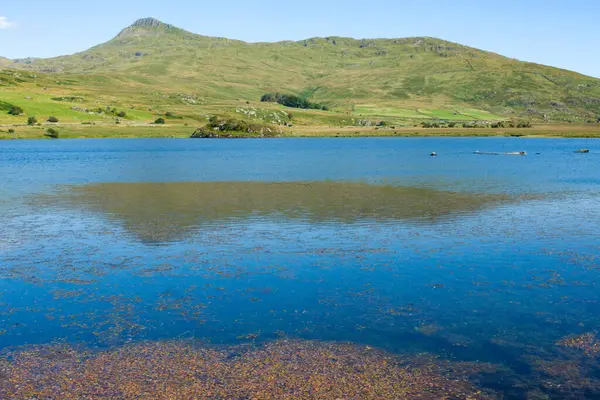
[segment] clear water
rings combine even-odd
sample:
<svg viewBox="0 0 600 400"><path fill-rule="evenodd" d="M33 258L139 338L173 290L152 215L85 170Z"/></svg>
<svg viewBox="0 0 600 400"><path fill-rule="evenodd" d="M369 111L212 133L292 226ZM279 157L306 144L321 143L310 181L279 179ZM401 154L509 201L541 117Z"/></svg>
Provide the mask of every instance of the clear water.
<svg viewBox="0 0 600 400"><path fill-rule="evenodd" d="M591 140L499 138L473 139L361 139L12 141L0 143L0 348L64 341L105 347L142 340L193 337L217 343L264 342L281 336L330 341L351 341L403 354L432 353L448 359L495 363L504 368L500 374L478 376L477 384L496 390L509 398L524 398L535 389L552 394L546 381L557 379L535 367L541 362L574 359L586 364L589 382L596 382L600 369L594 358L560 347L555 343L566 336L598 331L600 327L600 259L600 142ZM473 155L473 151L528 151L528 157ZM577 393L590 398L600 397L599 384L591 384ZM590 154L574 154L574 149L590 148Z"/></svg>

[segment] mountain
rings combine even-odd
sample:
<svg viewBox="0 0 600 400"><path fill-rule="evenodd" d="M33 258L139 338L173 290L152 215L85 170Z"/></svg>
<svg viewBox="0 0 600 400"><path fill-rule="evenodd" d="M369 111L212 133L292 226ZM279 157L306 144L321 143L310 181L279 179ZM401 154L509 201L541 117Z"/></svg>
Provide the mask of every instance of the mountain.
<svg viewBox="0 0 600 400"><path fill-rule="evenodd" d="M198 35L151 18L144 18L124 29L112 40L76 54L46 59L12 60L8 67L38 72L38 79L47 79L52 90L53 82L62 81L58 91L68 97L79 97L87 105L104 105L137 109L132 118L149 119L141 111L151 114L173 108L186 115L216 111L219 107L225 112L234 112L242 101L256 102L266 91L296 94L330 106L329 114L300 111L300 115L314 115L317 123L324 121L339 124L366 118L388 119L394 122L432 118L463 120L522 119L574 122L595 121L600 114L600 80L562 69L525 62L435 38L421 37L394 39L356 39L340 37L312 38L296 42L254 43Z"/></svg>

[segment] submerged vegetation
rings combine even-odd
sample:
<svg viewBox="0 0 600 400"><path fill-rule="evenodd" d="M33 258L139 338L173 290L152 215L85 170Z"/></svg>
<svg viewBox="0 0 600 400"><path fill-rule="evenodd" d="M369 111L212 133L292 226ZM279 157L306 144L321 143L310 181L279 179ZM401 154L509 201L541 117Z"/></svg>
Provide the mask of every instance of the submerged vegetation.
<svg viewBox="0 0 600 400"><path fill-rule="evenodd" d="M458 379L446 376L436 362L427 359L412 361L414 365L379 351L341 344L281 340L256 348L232 348L223 350L184 342L148 342L97 353L82 351L66 346L40 347L14 354L11 361L0 361L0 371L3 375L0 381L0 397L7 399L72 399L87 398L91 392L98 399L134 399L150 397L154 399L299 399L424 399L457 398L473 400L491 398L469 383L458 373ZM460 363L453 369L460 370Z"/></svg>
<svg viewBox="0 0 600 400"><path fill-rule="evenodd" d="M562 339L558 343L558 345L582 351L586 354L590 356L596 356L600 355L600 340L596 333L591 332L580 335L572 336Z"/></svg>

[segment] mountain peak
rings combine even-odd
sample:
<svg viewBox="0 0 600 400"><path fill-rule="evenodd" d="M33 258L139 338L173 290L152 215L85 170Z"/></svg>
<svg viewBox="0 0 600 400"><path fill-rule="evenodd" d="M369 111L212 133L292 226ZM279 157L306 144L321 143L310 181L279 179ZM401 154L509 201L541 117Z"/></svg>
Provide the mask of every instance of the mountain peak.
<svg viewBox="0 0 600 400"><path fill-rule="evenodd" d="M154 18L148 17L149 18L145 18L139 19L133 23L130 27L172 27L171 25L163 23L163 22L159 20Z"/></svg>
<svg viewBox="0 0 600 400"><path fill-rule="evenodd" d="M129 26L121 31L117 36L117 38L127 37L131 35L147 34L156 34L161 33L164 31L176 30L176 27L172 25L164 23L160 20L153 18L150 17L146 18L139 19Z"/></svg>

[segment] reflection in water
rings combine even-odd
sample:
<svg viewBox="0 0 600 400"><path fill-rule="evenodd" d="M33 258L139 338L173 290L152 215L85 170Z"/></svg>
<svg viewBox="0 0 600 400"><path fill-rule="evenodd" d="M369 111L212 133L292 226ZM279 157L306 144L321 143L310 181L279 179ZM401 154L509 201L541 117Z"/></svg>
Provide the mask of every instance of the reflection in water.
<svg viewBox="0 0 600 400"><path fill-rule="evenodd" d="M452 215L471 212L507 201L508 197L503 195L462 193L420 188L323 181L323 182L195 182L163 183L104 183L75 187L58 197L59 203L105 213L123 222L126 228L142 240L150 243L174 241L183 238L199 225L224 221L229 219L265 216L293 218L316 222L331 221L349 223L364 219L383 220L396 220L434 222ZM44 201L58 199L45 197Z"/></svg>

